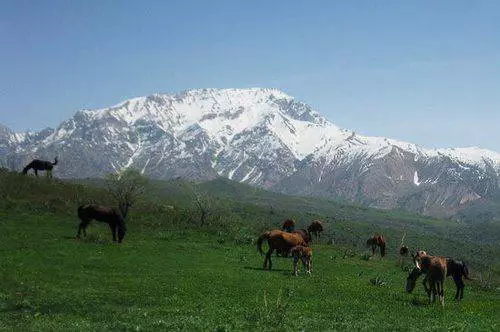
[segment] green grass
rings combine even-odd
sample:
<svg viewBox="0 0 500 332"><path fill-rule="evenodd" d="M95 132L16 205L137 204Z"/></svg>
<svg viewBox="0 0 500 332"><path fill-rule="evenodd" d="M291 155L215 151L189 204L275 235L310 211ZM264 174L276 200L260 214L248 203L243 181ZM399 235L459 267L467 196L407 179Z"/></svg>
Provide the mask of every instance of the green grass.
<svg viewBox="0 0 500 332"><path fill-rule="evenodd" d="M76 184L0 173L0 330L221 330L444 330L499 330L500 317L499 260L500 246L493 240L499 225L491 223L485 236L470 224L421 217L397 211L380 211L335 203L328 207L328 201L279 195L219 181L203 185L217 199L209 221L201 228L185 187L174 182L153 184L152 195L133 207L129 216L125 241L120 245L111 243L109 231L104 224L94 223L90 226L88 239L80 241L74 239L77 227L76 206L89 202L111 204L112 200L103 190L84 183ZM396 265L396 253L402 228L407 230L407 243L433 252L466 259L470 264L473 277L492 275L492 281L466 281L465 298L458 306L453 300L455 288L451 278L446 281L446 306L429 305L419 281L414 294L404 293L406 272ZM322 244L314 243L314 268L312 276L292 277L292 260L273 257L274 271L262 271L263 257L258 254L253 242L263 230L276 227L283 218L292 215L303 228L314 217L328 221ZM390 238L388 259L369 259L363 244L366 236L379 230ZM272 202L272 212L265 202Z"/></svg>
<svg viewBox="0 0 500 332"><path fill-rule="evenodd" d="M270 272L261 270L263 259L252 245L235 244L233 236L196 231L170 230L150 232L147 227L129 225L129 235L122 245L110 244L108 230L104 225L94 224L90 227L91 241L77 241L72 238L76 229L76 221L72 218L47 214L19 214L15 216L3 213L0 217L2 228L0 235L0 328L19 330L97 330L101 329L124 330L243 330L266 329L276 330L389 329L436 329L499 330L500 294L498 290L485 291L476 283L467 283L464 301L459 305L453 302L454 286L451 280L446 281L446 305L444 309L437 304L428 305L421 285L410 295L404 293L406 273L392 260L364 259L360 253L329 245L314 245L314 269L311 277L302 274L298 277L291 276L292 260L273 257L275 270Z"/></svg>

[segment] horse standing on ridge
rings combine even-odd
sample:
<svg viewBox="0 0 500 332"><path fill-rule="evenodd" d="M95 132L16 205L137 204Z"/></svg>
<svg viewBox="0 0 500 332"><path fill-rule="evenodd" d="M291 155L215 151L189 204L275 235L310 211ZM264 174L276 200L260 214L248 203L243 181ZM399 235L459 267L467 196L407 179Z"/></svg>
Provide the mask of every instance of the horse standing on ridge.
<svg viewBox="0 0 500 332"><path fill-rule="evenodd" d="M52 172L53 166L57 165L58 161L59 160L56 156L54 162L47 161L36 159L33 160L23 169L22 174L26 175L29 170L32 169L34 170L36 176L38 176L38 171L46 171L46 173L47 177L52 178Z"/></svg>

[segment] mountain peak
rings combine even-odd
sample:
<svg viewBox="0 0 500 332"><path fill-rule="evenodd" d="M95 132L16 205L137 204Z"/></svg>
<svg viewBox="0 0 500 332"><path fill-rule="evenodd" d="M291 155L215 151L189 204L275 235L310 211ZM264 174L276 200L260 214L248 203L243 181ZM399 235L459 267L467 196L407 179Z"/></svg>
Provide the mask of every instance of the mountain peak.
<svg viewBox="0 0 500 332"><path fill-rule="evenodd" d="M341 197L350 200L361 200L369 205L392 208L402 201L427 209L433 204L433 209L445 206L456 208L465 202L483 197L497 188L500 171L500 154L475 147L450 149L425 149L416 145L383 137L367 137L345 129L340 129L306 104L277 89L261 88L241 89L192 89L173 94L158 93L126 100L114 106L95 110L81 110L53 130L42 131L36 134L16 135L8 134L0 150L0 161L8 155L17 154L20 165L30 158L59 156L61 161L57 169L59 175L65 177L95 177L133 166L152 178L168 178L181 177L204 180L220 176L258 186L295 194ZM434 186L432 191L421 193L430 186Z"/></svg>

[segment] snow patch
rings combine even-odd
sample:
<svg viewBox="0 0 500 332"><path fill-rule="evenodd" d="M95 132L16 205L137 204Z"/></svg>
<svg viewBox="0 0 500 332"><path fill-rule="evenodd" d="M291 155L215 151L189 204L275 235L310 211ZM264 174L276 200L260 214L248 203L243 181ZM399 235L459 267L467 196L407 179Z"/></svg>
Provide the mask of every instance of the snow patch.
<svg viewBox="0 0 500 332"><path fill-rule="evenodd" d="M414 177L413 181L416 186L420 186L421 182L419 180L418 173L416 170L414 173Z"/></svg>

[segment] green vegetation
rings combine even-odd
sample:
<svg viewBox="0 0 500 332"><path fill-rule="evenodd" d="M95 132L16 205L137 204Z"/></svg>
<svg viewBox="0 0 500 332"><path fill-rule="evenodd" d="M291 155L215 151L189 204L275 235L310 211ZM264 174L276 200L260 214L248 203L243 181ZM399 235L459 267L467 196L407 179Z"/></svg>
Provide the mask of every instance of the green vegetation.
<svg viewBox="0 0 500 332"><path fill-rule="evenodd" d="M198 185L177 181L150 183L145 197L129 210L128 231L123 244L113 244L106 224L94 223L89 227L89 237L81 242L74 239L77 227L76 206L90 202L113 205L113 197L102 187L81 183L77 184L2 173L0 177L0 329L15 330L253 330L332 330L385 329L394 330L421 329L498 330L500 325L499 255L499 245L475 232L475 228L468 224L425 218L397 211L379 211L322 200L283 196L220 180ZM406 241L413 248L419 246L432 252L459 256L469 261L475 282L466 281L465 298L459 306L453 302L455 288L450 278L446 283L446 306L429 305L420 283L412 295L403 293L407 272L396 263L396 252L403 230L407 232ZM292 215L302 228L315 218L326 220L328 228L321 244L314 243L313 276L291 277L292 260L273 257L275 271L262 271L263 258L258 254L253 242L260 232L277 226L281 220ZM363 245L365 238L376 230L388 234L390 255L388 259L369 258ZM200 227L200 209L192 195L202 198L209 214L204 225ZM496 231L498 225L490 224L491 229Z"/></svg>

